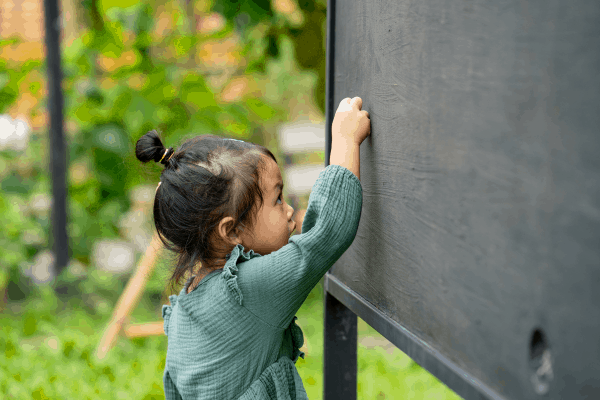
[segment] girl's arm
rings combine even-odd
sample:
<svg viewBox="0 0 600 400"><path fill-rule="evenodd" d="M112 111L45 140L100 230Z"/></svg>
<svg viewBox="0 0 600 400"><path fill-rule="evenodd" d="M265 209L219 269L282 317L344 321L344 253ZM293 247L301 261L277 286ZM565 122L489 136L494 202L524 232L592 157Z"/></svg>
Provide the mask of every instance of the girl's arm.
<svg viewBox="0 0 600 400"><path fill-rule="evenodd" d="M360 180L360 145L371 132L371 126L368 111L362 111L362 99L358 97L351 98L346 98L342 100L336 112L332 126L332 146L329 165L339 165L349 170ZM302 225L306 211L301 209L296 212L293 218L296 223L295 229L298 234L302 234Z"/></svg>
<svg viewBox="0 0 600 400"><path fill-rule="evenodd" d="M307 209L300 209L292 217L296 223L296 227L302 234L291 236L285 246L264 256L251 259L241 268L230 274L233 278L228 283L229 287L237 287L236 299L264 323L284 329L288 327L310 292L331 267L351 245L357 233L362 207L362 188L359 178L359 146L370 133L370 123L367 111L361 111L362 100L356 97L352 99L346 98L340 104L332 128L332 152L329 164L320 174L311 191Z"/></svg>
<svg viewBox="0 0 600 400"><path fill-rule="evenodd" d="M301 209L297 213L298 228L302 229L302 234L297 234L290 237L287 244L278 250L263 256L250 259L246 257L247 262L235 274L231 274L233 283L229 284L230 289L236 285L243 296L242 305L264 322L283 329L287 328L309 293L331 267L351 245L357 233L362 207L362 188L358 177L345 167L337 165L329 165L320 174L312 189L306 211ZM234 291L235 299L240 302L239 291Z"/></svg>

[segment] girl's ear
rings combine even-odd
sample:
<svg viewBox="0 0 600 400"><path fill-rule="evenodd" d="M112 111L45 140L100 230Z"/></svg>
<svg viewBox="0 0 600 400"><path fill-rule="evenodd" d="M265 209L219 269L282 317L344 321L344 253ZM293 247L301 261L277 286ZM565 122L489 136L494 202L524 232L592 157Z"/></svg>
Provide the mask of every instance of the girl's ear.
<svg viewBox="0 0 600 400"><path fill-rule="evenodd" d="M241 239L235 234L237 233L233 231L233 225L234 221L232 217L225 217L220 221L218 229L219 234L223 240L234 245L241 243Z"/></svg>

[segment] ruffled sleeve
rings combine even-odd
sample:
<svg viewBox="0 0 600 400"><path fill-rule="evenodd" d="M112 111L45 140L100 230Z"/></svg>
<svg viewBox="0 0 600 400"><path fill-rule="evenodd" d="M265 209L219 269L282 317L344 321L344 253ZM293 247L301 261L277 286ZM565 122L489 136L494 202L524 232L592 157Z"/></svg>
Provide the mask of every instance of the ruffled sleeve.
<svg viewBox="0 0 600 400"><path fill-rule="evenodd" d="M238 261L243 262L256 257L260 257L261 255L254 252L251 248L248 252L244 252L244 247L239 243L226 257L228 260L223 269L222 275L225 280L228 289L235 301L241 305L243 297L237 281L238 275L237 277L238 270L237 265Z"/></svg>
<svg viewBox="0 0 600 400"><path fill-rule="evenodd" d="M172 314L172 308L176 305L177 299L177 295L170 295L169 298L171 305L163 305L162 308L162 316L164 320L164 331L167 336L168 336L168 328L171 312Z"/></svg>

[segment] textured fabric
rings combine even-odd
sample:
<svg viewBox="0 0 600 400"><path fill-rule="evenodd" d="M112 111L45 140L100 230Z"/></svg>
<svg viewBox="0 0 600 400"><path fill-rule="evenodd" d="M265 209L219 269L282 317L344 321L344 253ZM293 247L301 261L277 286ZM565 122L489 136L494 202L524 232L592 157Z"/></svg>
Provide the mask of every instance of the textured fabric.
<svg viewBox="0 0 600 400"><path fill-rule="evenodd" d="M302 227L302 234L292 236L284 247L264 257L238 244L230 254L224 268L210 272L188 295L187 290L194 277L190 278L180 293L169 297L170 305L163 305L164 330L168 337L166 364L163 379L166 400L181 399L188 400L265 400L269 399L306 400L307 395L295 365L297 359L306 355L299 350L304 342L302 330L296 323L296 313L316 284L352 243L357 232L362 206L362 188L357 177L346 168L331 164L322 171L312 190Z"/></svg>

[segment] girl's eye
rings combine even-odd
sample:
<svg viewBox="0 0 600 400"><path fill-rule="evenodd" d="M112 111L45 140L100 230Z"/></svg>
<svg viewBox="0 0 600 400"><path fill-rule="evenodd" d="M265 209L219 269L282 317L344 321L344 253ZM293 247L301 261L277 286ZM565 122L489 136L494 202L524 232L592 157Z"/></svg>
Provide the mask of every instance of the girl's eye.
<svg viewBox="0 0 600 400"><path fill-rule="evenodd" d="M278 201L282 201L283 199L282 198L282 194L280 194L278 198ZM280 203L283 204L283 202Z"/></svg>

